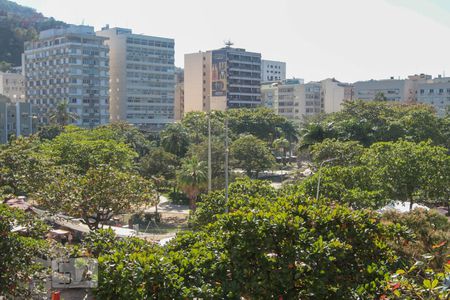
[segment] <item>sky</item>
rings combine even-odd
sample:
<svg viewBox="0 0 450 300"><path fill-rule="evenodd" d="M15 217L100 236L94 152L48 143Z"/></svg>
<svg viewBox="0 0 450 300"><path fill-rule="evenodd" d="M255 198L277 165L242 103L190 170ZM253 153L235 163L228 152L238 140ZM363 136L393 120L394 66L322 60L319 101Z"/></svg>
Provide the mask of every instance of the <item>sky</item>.
<svg viewBox="0 0 450 300"><path fill-rule="evenodd" d="M97 30L104 26L131 28L134 33L175 38L175 63L179 68L184 66L184 54L221 48L225 40L232 40L234 46L262 54L263 59L279 60L287 63L287 78L297 77L310 81L334 78L344 82L395 77L405 78L409 75L423 73L435 76L446 73L450 77L450 0L221 0L123 0L16 0L20 4L29 6L44 14L69 23L91 25Z"/></svg>

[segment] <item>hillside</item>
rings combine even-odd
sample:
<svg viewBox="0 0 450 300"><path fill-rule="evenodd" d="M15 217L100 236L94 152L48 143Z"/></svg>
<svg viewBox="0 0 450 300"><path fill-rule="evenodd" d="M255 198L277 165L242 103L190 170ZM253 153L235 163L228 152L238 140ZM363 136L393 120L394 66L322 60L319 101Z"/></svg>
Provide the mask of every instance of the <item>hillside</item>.
<svg viewBox="0 0 450 300"><path fill-rule="evenodd" d="M10 65L17 66L21 64L21 55L23 52L24 42L31 40L36 37L39 31L54 27L67 26L64 22L58 21L53 18L48 18L37 12L35 9L19 5L11 1L5 0L0 0L0 70L5 69Z"/></svg>

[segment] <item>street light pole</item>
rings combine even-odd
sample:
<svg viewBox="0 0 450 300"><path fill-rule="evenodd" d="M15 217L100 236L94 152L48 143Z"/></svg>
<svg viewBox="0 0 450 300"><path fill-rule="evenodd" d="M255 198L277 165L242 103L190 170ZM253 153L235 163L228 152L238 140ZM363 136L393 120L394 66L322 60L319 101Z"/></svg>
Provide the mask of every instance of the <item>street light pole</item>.
<svg viewBox="0 0 450 300"><path fill-rule="evenodd" d="M211 113L209 110L208 115L208 192L211 192L212 190L212 164L211 159L212 161L211 148Z"/></svg>
<svg viewBox="0 0 450 300"><path fill-rule="evenodd" d="M327 160L326 160L322 162L319 166L318 175L318 180L316 192L316 200L319 200L320 187L321 179L321 169L324 164L335 160L338 158L332 158Z"/></svg>
<svg viewBox="0 0 450 300"><path fill-rule="evenodd" d="M229 158L229 154L228 137L228 118L226 114L225 116L225 211L227 214L229 210L228 207L228 191L229 171L229 161L228 163Z"/></svg>

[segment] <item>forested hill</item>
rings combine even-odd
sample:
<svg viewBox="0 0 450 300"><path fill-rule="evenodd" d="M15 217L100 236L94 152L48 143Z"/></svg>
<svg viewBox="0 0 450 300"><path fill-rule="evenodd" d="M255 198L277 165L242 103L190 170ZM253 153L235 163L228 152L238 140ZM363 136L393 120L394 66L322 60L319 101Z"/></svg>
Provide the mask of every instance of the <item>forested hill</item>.
<svg viewBox="0 0 450 300"><path fill-rule="evenodd" d="M35 9L19 5L14 2L6 0L0 0L0 71L7 69L8 65L17 66L21 64L21 55L23 51L25 41L31 40L37 36L39 31L55 27L67 26L64 22L58 21L53 18L48 18L37 12Z"/></svg>

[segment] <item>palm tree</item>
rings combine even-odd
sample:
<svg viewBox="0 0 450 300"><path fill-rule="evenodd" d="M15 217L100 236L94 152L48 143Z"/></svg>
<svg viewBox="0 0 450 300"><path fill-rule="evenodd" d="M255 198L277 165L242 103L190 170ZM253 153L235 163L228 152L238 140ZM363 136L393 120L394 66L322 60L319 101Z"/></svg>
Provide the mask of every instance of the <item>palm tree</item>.
<svg viewBox="0 0 450 300"><path fill-rule="evenodd" d="M279 138L275 140L274 139L273 146L276 151L282 150L281 151L283 156L282 157L282 161L284 166L286 166L286 161L287 149L289 148L290 144L288 140L284 138Z"/></svg>
<svg viewBox="0 0 450 300"><path fill-rule="evenodd" d="M63 127L69 124L70 121L74 121L78 119L79 116L75 113L69 111L69 105L68 101L64 100L61 100L56 106L55 110L51 113L49 117L50 121L59 125Z"/></svg>
<svg viewBox="0 0 450 300"><path fill-rule="evenodd" d="M178 184L182 190L186 193L189 198L190 207L191 211L196 209L196 202L197 198L203 188L204 189L207 185L207 166L206 162L200 160L195 156L184 160L180 169L177 174L177 178Z"/></svg>
<svg viewBox="0 0 450 300"><path fill-rule="evenodd" d="M160 136L161 138L161 145L165 151L169 152L179 157L183 157L186 153L189 145L189 136L187 131L183 125L179 123L174 123L169 125L162 131Z"/></svg>

